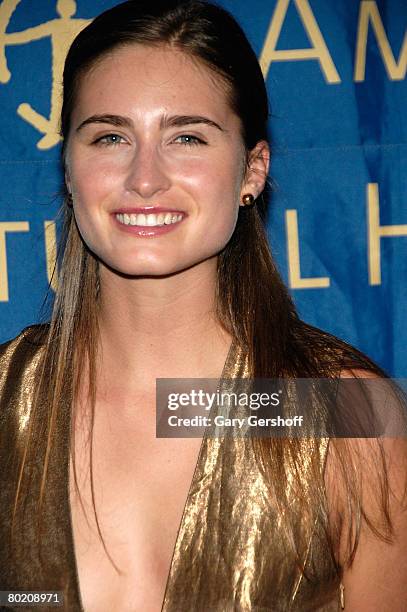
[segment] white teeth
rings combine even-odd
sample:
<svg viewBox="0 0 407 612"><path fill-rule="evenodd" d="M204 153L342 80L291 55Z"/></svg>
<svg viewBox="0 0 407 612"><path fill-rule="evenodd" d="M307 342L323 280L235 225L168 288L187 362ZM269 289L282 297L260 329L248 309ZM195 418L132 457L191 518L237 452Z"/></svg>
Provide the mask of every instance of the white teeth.
<svg viewBox="0 0 407 612"><path fill-rule="evenodd" d="M169 212L170 213L148 214L139 213L137 214L125 214L119 213L115 215L117 220L124 225L150 226L148 227L161 226L167 223L167 225L176 223L182 220L183 216L182 214L173 213Z"/></svg>

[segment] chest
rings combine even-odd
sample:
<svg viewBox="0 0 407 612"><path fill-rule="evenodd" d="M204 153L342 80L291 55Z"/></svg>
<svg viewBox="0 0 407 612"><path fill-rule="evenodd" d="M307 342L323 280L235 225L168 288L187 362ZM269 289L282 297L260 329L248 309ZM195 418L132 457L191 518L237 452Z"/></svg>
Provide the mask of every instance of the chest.
<svg viewBox="0 0 407 612"><path fill-rule="evenodd" d="M143 611L160 612L177 535L200 447L200 439L156 439L153 419L120 420L107 416L95 422L92 449L92 472L94 499L97 515L96 521L92 497L92 483L89 469L90 445L85 427L75 426L75 450L77 478L80 496L75 489L72 460L70 467L70 490L71 516L78 576L84 612L99 612L103 610Z"/></svg>

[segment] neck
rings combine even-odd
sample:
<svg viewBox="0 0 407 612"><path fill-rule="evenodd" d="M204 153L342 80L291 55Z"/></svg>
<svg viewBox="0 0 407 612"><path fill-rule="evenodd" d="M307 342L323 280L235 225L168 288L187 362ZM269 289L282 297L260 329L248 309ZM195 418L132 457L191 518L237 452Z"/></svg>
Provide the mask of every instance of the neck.
<svg viewBox="0 0 407 612"><path fill-rule="evenodd" d="M138 387L149 386L159 377L219 378L232 339L222 328L216 317L215 310L216 275L216 258L201 265L171 276L155 278L148 277L125 278L101 265L100 274L100 310L99 321L103 372L108 374L109 378L126 381L126 387L133 386Z"/></svg>

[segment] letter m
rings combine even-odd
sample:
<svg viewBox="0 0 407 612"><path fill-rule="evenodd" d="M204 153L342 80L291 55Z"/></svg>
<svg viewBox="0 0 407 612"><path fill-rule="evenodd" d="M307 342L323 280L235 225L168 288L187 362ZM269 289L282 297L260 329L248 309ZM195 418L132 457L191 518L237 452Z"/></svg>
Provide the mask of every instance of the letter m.
<svg viewBox="0 0 407 612"><path fill-rule="evenodd" d="M359 82L364 81L365 77L367 40L368 36L369 23L371 23L383 61L389 77L392 80L404 80L407 68L407 32L406 30L398 61L396 61L389 43L377 5L375 0L363 0L360 5L356 52L354 81Z"/></svg>

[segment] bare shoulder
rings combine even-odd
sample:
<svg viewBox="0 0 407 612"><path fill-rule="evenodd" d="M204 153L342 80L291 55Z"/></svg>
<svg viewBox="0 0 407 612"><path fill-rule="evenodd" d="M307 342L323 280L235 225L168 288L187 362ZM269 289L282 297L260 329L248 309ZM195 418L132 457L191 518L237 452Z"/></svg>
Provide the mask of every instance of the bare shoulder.
<svg viewBox="0 0 407 612"><path fill-rule="evenodd" d="M342 570L345 599L345 611L350 612L369 612L373 610L400 612L407 610L407 439L404 434L399 436L384 436L380 438L338 438L330 441L325 474L328 505L332 531L337 537L337 560ZM341 378L375 379L392 389L390 380L383 379L374 372L358 368L341 371Z"/></svg>

